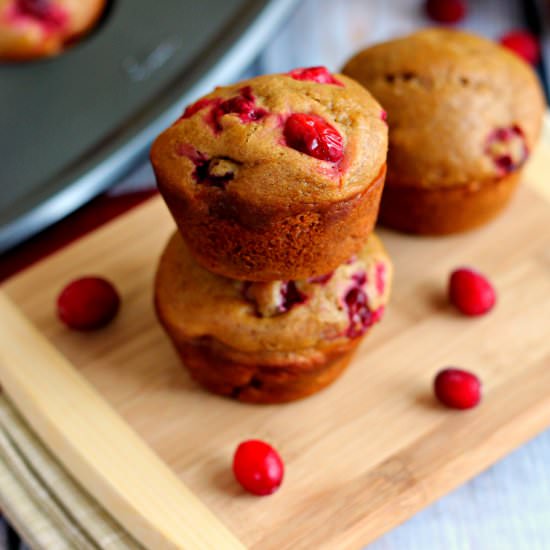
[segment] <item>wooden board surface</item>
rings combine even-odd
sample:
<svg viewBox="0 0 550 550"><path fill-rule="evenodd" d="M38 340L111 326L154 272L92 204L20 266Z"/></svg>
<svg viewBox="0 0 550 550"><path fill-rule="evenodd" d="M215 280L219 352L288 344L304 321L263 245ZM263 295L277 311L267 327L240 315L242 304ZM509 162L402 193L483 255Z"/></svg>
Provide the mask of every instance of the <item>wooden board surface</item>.
<svg viewBox="0 0 550 550"><path fill-rule="evenodd" d="M384 320L364 342L347 372L329 389L303 401L281 406L246 406L202 392L188 377L154 318L151 290L155 262L174 225L160 199L155 199L8 282L3 289L46 338L71 362L184 483L248 548L355 548L365 544L472 476L550 424L550 203L542 197L550 189L550 147L543 143L530 164L525 184L506 213L486 228L464 235L436 239L408 237L383 230L379 232L394 260L396 271L393 298ZM88 273L102 274L115 282L123 295L122 313L108 329L92 334L70 333L55 319L54 300L66 280ZM235 445L249 437L267 439L279 449L287 466L284 485L276 495L260 499L243 494L231 477L230 462ZM445 302L445 284L451 268L468 263L489 274L499 291L498 307L489 315L479 319L460 318ZM436 405L430 393L433 374L445 365L459 365L477 372L484 381L484 401L477 409L466 412L448 411ZM8 319L0 304L0 325Z"/></svg>

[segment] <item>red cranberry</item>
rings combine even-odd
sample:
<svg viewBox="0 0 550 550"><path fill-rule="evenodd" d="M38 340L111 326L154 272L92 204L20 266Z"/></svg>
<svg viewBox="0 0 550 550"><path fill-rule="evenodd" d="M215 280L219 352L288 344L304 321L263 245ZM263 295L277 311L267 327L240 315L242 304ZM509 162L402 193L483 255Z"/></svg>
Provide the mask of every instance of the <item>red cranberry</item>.
<svg viewBox="0 0 550 550"><path fill-rule="evenodd" d="M209 107L209 109L205 116L205 121L212 129L215 133L219 133L222 129L220 120L224 115L232 113L238 114L241 121L245 123L259 120L268 115L267 110L257 106L250 86L246 86L239 90L239 95L226 100L219 98L203 98L188 106L185 110L180 120L189 118L198 112Z"/></svg>
<svg viewBox="0 0 550 550"><path fill-rule="evenodd" d="M380 321L381 320L383 316L385 311L385 307L384 306L380 306L380 307L372 312L371 321L371 325L376 323Z"/></svg>
<svg viewBox="0 0 550 550"><path fill-rule="evenodd" d="M67 12L60 6L52 3L51 0L16 0L15 8L22 15L33 18L52 30L56 30L61 28L67 23Z"/></svg>
<svg viewBox="0 0 550 550"><path fill-rule="evenodd" d="M376 274L375 279L376 289L379 294L383 293L385 288L386 274L386 266L382 263L378 263L376 266Z"/></svg>
<svg viewBox="0 0 550 550"><path fill-rule="evenodd" d="M219 120L224 114L234 113L238 114L243 123L260 120L268 114L267 110L257 106L255 100L252 90L250 86L246 86L239 91L240 95L222 102L216 109L216 119L218 126L218 130L222 129Z"/></svg>
<svg viewBox="0 0 550 550"><path fill-rule="evenodd" d="M452 304L456 306L463 314L470 316L476 316L484 314L492 309L496 301L496 294L494 289L490 282L481 274L470 268L461 268L452 272L449 283L449 298Z"/></svg>
<svg viewBox="0 0 550 550"><path fill-rule="evenodd" d="M287 145L301 152L309 155L321 160L332 162L336 162L342 159L344 152L343 138L338 131L320 116L300 113L296 113L289 116L285 124L284 131L284 135Z"/></svg>
<svg viewBox="0 0 550 550"><path fill-rule="evenodd" d="M233 472L237 480L244 489L253 494L261 496L271 494L279 488L282 482L284 473L284 465L281 458L275 449L265 442L258 440L249 440L240 444L237 448L233 458Z"/></svg>
<svg viewBox="0 0 550 550"><path fill-rule="evenodd" d="M362 288L358 287L354 287L347 292L344 300L348 309L349 326L345 334L350 338L355 338L364 334L366 330L372 323L372 314L368 306L366 294Z"/></svg>
<svg viewBox="0 0 550 550"><path fill-rule="evenodd" d="M57 301L57 309L59 318L70 328L83 331L98 329L108 324L116 315L119 309L120 301L117 291L109 281L99 277L83 277L72 282L65 287L60 294Z"/></svg>
<svg viewBox="0 0 550 550"><path fill-rule="evenodd" d="M529 63L535 65L540 59L540 45L538 39L530 33L525 31L517 30L508 33L501 37L500 44L511 50Z"/></svg>
<svg viewBox="0 0 550 550"><path fill-rule="evenodd" d="M305 303L307 300L307 295L300 291L297 287L295 281L289 281L282 284L281 289L282 300L281 309L281 313L287 312L295 306Z"/></svg>
<svg viewBox="0 0 550 550"><path fill-rule="evenodd" d="M308 299L308 295L299 290L295 281L282 281L279 286L280 300L275 305L274 314L286 313L296 306L306 303ZM262 283L253 283L246 280L243 284L241 291L243 298L250 303L254 304L257 316L262 317L266 315L262 310L258 303L255 292Z"/></svg>
<svg viewBox="0 0 550 550"><path fill-rule="evenodd" d="M371 311L368 305L368 299L363 287L367 282L367 274L363 271L358 271L352 275L353 286L348 291L344 297L344 303L348 311L349 325L346 331L346 335L350 338L355 338L361 336L372 325L380 319L383 313L383 307L375 311Z"/></svg>
<svg viewBox="0 0 550 550"><path fill-rule="evenodd" d="M528 156L529 152L522 129L517 125L512 125L514 126L498 128L491 132L487 139L485 152L491 157L500 176L503 176L516 170L524 163Z"/></svg>
<svg viewBox="0 0 550 550"><path fill-rule="evenodd" d="M467 4L465 0L427 0L425 6L427 14L430 18L436 22L450 24L457 23L463 19L467 12Z"/></svg>
<svg viewBox="0 0 550 550"><path fill-rule="evenodd" d="M199 183L203 183L208 174L208 168L209 160L207 156L193 147L192 145L186 143L178 144L177 151L178 154L187 158L195 165L195 169L192 174L193 178Z"/></svg>
<svg viewBox="0 0 550 550"><path fill-rule="evenodd" d="M178 155L186 157L190 160L196 165L198 165L207 161L207 157L202 153L196 149L192 145L185 143L181 143L177 145L176 151Z"/></svg>
<svg viewBox="0 0 550 550"><path fill-rule="evenodd" d="M187 106L181 118L181 119L185 119L189 118L201 110L212 105L216 103L216 99L203 98L188 106Z"/></svg>
<svg viewBox="0 0 550 550"><path fill-rule="evenodd" d="M296 80L307 81L311 81L323 84L332 84L340 86L344 85L339 81L330 73L326 67L322 66L315 66L317 67L299 68L293 70L288 73L290 77Z"/></svg>
<svg viewBox="0 0 550 550"><path fill-rule="evenodd" d="M373 311L369 308L367 296L363 287L367 282L367 274L363 271L358 271L352 275L353 287L349 289L344 297L344 303L348 311L349 325L345 333L348 338L356 338L364 334L369 327L376 323L382 318L384 311L384 307L382 306ZM379 276L377 271L377 280Z"/></svg>
<svg viewBox="0 0 550 550"><path fill-rule="evenodd" d="M358 286L362 286L366 284L367 280L367 275L364 271L361 271L354 273L351 278L357 285Z"/></svg>
<svg viewBox="0 0 550 550"><path fill-rule="evenodd" d="M218 98L202 98L187 107L181 117L176 122L176 123L182 120L190 118L200 111L205 110L204 116L203 118L206 124L216 133L218 133L220 129L218 119L218 114L217 110L220 104L222 104L222 99Z"/></svg>
<svg viewBox="0 0 550 550"><path fill-rule="evenodd" d="M34 17L38 19L45 19L50 15L52 7L50 0L16 0L17 7L21 13Z"/></svg>
<svg viewBox="0 0 550 550"><path fill-rule="evenodd" d="M384 110L382 110L380 114L380 117L382 121L387 123L388 117L387 112Z"/></svg>
<svg viewBox="0 0 550 550"><path fill-rule="evenodd" d="M454 368L446 368L438 373L434 381L434 391L437 398L442 404L448 407L458 409L467 409L475 407L481 401L481 383L477 376L467 371Z"/></svg>

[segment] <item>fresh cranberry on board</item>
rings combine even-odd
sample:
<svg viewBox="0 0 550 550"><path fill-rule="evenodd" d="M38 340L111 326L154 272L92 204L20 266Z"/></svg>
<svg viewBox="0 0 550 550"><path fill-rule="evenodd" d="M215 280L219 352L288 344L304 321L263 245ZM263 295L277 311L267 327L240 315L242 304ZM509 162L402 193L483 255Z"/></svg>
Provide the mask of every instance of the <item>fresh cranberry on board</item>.
<svg viewBox="0 0 550 550"><path fill-rule="evenodd" d="M425 6L426 13L431 19L439 23L452 24L460 22L467 15L467 2L464 0L427 0Z"/></svg>
<svg viewBox="0 0 550 550"><path fill-rule="evenodd" d="M120 305L120 298L114 286L104 278L98 277L84 277L73 281L63 288L57 300L57 310L60 320L72 329L82 331L94 330L104 327L116 316Z"/></svg>
<svg viewBox="0 0 550 550"><path fill-rule="evenodd" d="M522 58L527 62L531 64L537 64L540 59L540 47L538 39L532 34L526 31L516 30L503 35L500 40L500 44L511 50Z"/></svg>
<svg viewBox="0 0 550 550"><path fill-rule="evenodd" d="M233 472L237 480L245 490L255 495L262 496L271 494L279 488L282 482L284 473L284 465L282 459L275 449L268 444L260 440L248 440L240 443L235 452L233 460Z"/></svg>
<svg viewBox="0 0 550 550"><path fill-rule="evenodd" d="M481 383L478 377L474 374L465 370L454 368L446 368L438 373L434 381L434 392L437 399L444 405L450 408L459 409L469 409L475 407L481 401Z"/></svg>
<svg viewBox="0 0 550 550"><path fill-rule="evenodd" d="M482 315L490 311L493 307L496 301L496 293L492 285L486 277L473 269L464 267L454 270L450 276L448 293L450 302L462 313L469 316L477 316Z"/></svg>

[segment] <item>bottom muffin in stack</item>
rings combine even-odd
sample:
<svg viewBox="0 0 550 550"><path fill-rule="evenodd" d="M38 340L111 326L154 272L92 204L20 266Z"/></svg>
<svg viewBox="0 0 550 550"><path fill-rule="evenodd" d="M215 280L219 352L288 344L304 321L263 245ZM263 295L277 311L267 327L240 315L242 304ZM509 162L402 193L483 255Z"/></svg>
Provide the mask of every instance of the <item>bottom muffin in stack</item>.
<svg viewBox="0 0 550 550"><path fill-rule="evenodd" d="M379 239L372 233L361 252L331 273L307 280L254 283L234 280L213 274L196 264L180 234L176 233L169 242L161 258L155 282L155 305L160 320L193 378L213 392L248 402L273 403L289 401L307 396L329 385L344 370L361 338L381 317L389 298L392 276L392 264Z"/></svg>

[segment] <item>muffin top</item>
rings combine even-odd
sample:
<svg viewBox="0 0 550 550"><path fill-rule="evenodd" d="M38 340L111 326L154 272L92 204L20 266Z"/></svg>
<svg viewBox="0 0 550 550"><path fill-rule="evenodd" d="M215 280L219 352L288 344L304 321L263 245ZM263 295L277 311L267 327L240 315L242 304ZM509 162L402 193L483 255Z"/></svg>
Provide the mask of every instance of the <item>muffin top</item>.
<svg viewBox="0 0 550 550"><path fill-rule="evenodd" d="M177 232L171 239L160 261L156 284L156 304L162 311L162 317L184 337L190 339L212 336L229 347L248 352L307 350L315 346L331 345L361 336L370 326L379 320L389 298L392 276L391 263L379 239L372 233L366 245L358 255L328 274L307 280L260 283L233 280L213 274L199 266L193 259L182 237Z"/></svg>
<svg viewBox="0 0 550 550"><path fill-rule="evenodd" d="M538 80L532 69L515 54L497 44L472 34L447 29L431 29L370 47L357 54L345 65L343 72L367 87L388 112L389 142L387 183L408 186L437 187L479 183L500 178L522 166L537 140L541 127L544 101Z"/></svg>
<svg viewBox="0 0 550 550"><path fill-rule="evenodd" d="M381 107L363 87L345 76L331 74L323 67L293 70L289 73L261 76L229 86L216 88L213 92L187 107L182 117L158 137L152 147L151 159L158 181L192 198L197 198L205 186L214 186L232 194L239 199L256 204L292 205L345 199L367 188L380 172L385 162L387 150L387 126L383 119Z"/></svg>
<svg viewBox="0 0 550 550"><path fill-rule="evenodd" d="M107 0L0 0L0 59L12 60L27 59L55 54L59 53L68 42L72 42L75 38L89 29L100 16Z"/></svg>

